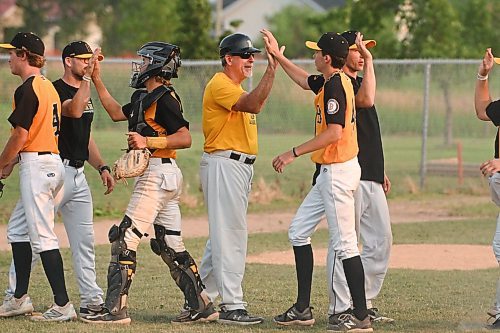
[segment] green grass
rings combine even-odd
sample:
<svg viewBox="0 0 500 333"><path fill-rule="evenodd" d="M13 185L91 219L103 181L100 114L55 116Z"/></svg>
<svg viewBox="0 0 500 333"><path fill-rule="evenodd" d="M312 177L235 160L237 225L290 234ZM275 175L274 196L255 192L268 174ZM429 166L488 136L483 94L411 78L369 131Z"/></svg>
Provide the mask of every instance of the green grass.
<svg viewBox="0 0 500 333"><path fill-rule="evenodd" d="M250 328L231 327L218 324L187 326L174 326L169 323L182 306L182 296L170 277L167 268L158 257L151 252L147 244L141 244L138 254L138 269L130 291L130 312L133 322L130 327L102 326L93 326L79 322L61 324L33 323L25 318L7 319L0 320L3 332L25 331L42 332L68 332L72 331L85 332L115 331L126 332L152 331L187 332L274 332L293 331L278 328L270 321L273 316L285 310L294 300L296 291L295 282L295 271L292 265L270 265L248 264L244 282L245 299L249 304L249 312L266 317L266 323ZM376 332L473 332L481 330L486 318L485 312L493 301L498 270L494 269L471 271L430 271L390 269L376 304L383 311L396 319L396 324L375 325ZM414 243L479 244L490 244L496 223L493 218L487 220L414 223L393 225L395 244ZM314 272L312 298L316 323L308 332L324 332L327 318L326 273L324 267L316 267ZM253 254L276 250L291 249L284 233L252 234L249 239L249 253ZM33 274L30 287L30 295L34 301L36 310L42 310L52 302L47 281L39 264ZM68 250L63 250L66 280L71 300L77 305L79 299ZM109 254L109 246L97 246L97 264L99 284L104 287ZM195 258L201 258L205 242L204 238L186 239L186 245ZM0 286L6 286L10 252L0 252ZM326 230L320 230L313 236L313 245L318 248L326 246L327 239Z"/></svg>

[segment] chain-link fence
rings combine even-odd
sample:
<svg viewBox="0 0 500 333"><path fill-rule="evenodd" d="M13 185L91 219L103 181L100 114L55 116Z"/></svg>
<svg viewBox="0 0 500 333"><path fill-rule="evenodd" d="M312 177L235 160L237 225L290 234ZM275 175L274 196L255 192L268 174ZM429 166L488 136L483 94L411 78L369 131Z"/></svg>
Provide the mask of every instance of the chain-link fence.
<svg viewBox="0 0 500 333"><path fill-rule="evenodd" d="M405 184L407 191L418 191L421 185L429 189L442 189L457 181L474 186L481 182L478 167L479 163L493 156L495 128L491 123L481 121L476 118L473 104L476 75L479 60L376 60L377 89L376 104L382 130L388 175ZM263 135L312 135L314 127L313 93L304 91L292 82L283 71L278 71L271 94L263 112L258 115L259 132ZM186 117L190 120L192 132L201 132L201 106L204 87L213 74L221 69L220 61L184 61L178 78L173 82L183 101ZM133 90L128 87L130 73L130 59L114 59L106 58L101 64L102 77L112 95L121 103L127 103ZM20 82L18 77L11 76L6 57L0 57L0 115L1 142L5 142L8 135L8 125L5 120L10 112L13 92ZM98 111L95 115L94 130L116 128L105 112L99 112L101 107L94 90L93 98ZM45 70L46 76L51 79L57 79L63 72L61 58L49 58ZM253 78L244 82L244 88L249 89L258 84L266 65L266 61L256 61ZM311 73L316 73L312 60L299 60L298 63ZM493 91L500 91L500 82L493 72L489 79ZM459 161L463 161L465 180L457 178ZM305 170L305 177L309 180L311 170ZM301 143L295 139L291 144ZM261 147L261 151L269 147Z"/></svg>

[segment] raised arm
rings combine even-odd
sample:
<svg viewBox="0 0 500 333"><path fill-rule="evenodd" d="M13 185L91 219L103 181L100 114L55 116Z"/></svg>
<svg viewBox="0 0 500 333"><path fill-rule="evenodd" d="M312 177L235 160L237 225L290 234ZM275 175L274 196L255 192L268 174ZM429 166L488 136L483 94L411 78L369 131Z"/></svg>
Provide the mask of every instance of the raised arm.
<svg viewBox="0 0 500 333"><path fill-rule="evenodd" d="M356 107L361 107L366 108L370 107L374 105L376 88L376 81L373 63L373 59L372 55L366 47L363 41L363 35L358 32L356 38L356 44L357 48L364 60L363 75L363 80L361 86L356 95L355 99Z"/></svg>
<svg viewBox="0 0 500 333"><path fill-rule="evenodd" d="M486 113L486 109L488 105L492 102L491 97L489 91L488 79L488 75L492 68L494 63L494 58L490 48L488 48L485 53L484 57L479 67L477 77L475 89L475 96L474 103L477 117L482 120L486 121L490 120Z"/></svg>
<svg viewBox="0 0 500 333"><path fill-rule="evenodd" d="M283 68L287 75L297 84L305 90L311 90L307 81L309 74L304 70L300 67L291 62L284 54L284 49L282 50L278 47L278 43L276 39L272 33L266 29L262 29L261 32L264 36L265 47L267 52L273 56L279 63Z"/></svg>
<svg viewBox="0 0 500 333"><path fill-rule="evenodd" d="M90 90L91 78L95 66L98 62L97 60L101 52L100 48L96 48L92 56L89 60L88 65L85 70L85 73L81 82L78 90L72 99L65 100L62 104L62 115L72 118L80 118L89 102L91 94Z"/></svg>
<svg viewBox="0 0 500 333"><path fill-rule="evenodd" d="M126 116L123 114L121 106L108 91L103 82L100 75L100 64L97 62L92 73L92 80L94 84L100 100L104 108L110 117L114 122L123 121L127 120Z"/></svg>

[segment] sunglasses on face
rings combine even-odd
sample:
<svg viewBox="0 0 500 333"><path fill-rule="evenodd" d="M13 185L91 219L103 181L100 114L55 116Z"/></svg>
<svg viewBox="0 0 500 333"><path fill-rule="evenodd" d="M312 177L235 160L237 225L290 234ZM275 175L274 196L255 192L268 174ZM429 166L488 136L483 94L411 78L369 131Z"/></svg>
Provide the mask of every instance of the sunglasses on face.
<svg viewBox="0 0 500 333"><path fill-rule="evenodd" d="M232 56L238 56L243 59L249 59L250 57L254 57L254 54L252 53L247 52L245 53L231 53Z"/></svg>

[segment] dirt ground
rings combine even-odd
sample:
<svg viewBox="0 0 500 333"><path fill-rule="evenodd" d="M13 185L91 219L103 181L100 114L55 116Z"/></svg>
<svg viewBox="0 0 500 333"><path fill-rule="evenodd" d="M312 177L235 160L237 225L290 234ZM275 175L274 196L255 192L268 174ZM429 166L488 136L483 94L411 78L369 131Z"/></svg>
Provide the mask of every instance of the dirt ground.
<svg viewBox="0 0 500 333"><path fill-rule="evenodd" d="M390 262L390 268L426 269L433 270L470 270L494 267L498 266L490 246L464 245L430 245L412 244L410 245L394 245ZM458 218L450 216L450 204L437 201L429 200L425 202L421 201L416 202L406 201L402 202L396 201L389 201L392 224L403 223L450 220ZM288 212L257 214L248 214L248 227L250 233L286 231L295 211ZM186 238L208 236L208 225L205 216L194 218L184 218L182 234ZM248 257L248 262L282 264L293 264L293 252L289 250L262 254ZM119 221L113 220L106 220L94 223L96 244L108 244L107 236L110 226ZM59 238L61 247L68 248L68 241L63 225L58 223L56 227L56 232ZM315 248L315 262L320 265L325 263L326 249ZM0 250L5 251L10 249L5 236L0 238ZM0 225L0 235L6 235L6 225ZM319 228L326 228L326 222L322 221ZM487 198L477 198L478 202L488 200ZM454 204L460 205L460 202L455 199ZM470 201L470 197L464 200Z"/></svg>

